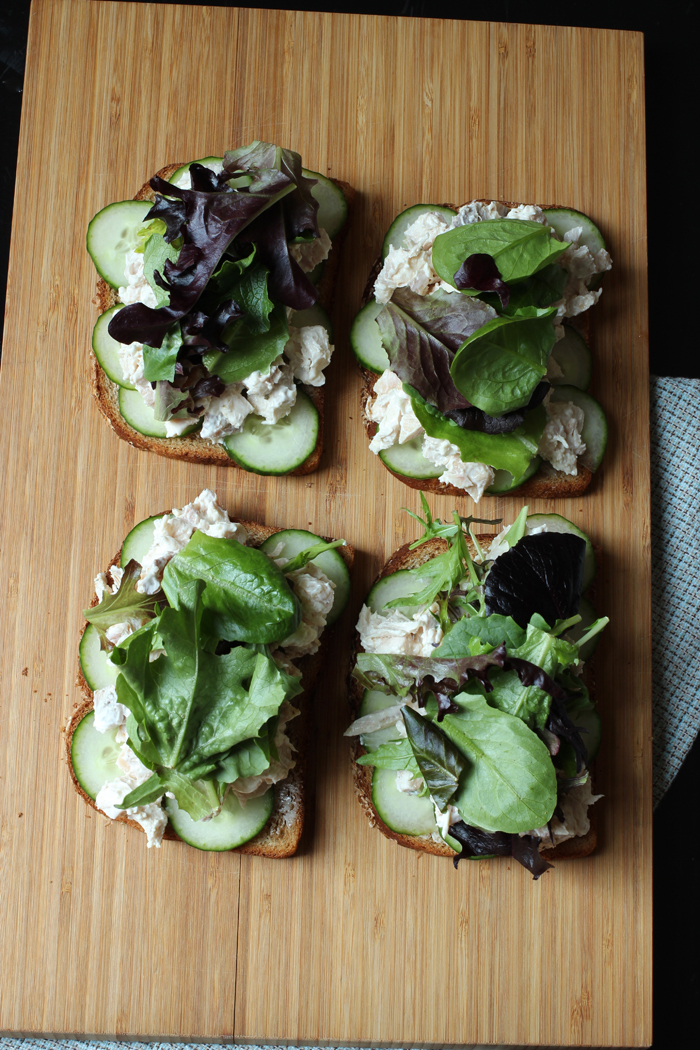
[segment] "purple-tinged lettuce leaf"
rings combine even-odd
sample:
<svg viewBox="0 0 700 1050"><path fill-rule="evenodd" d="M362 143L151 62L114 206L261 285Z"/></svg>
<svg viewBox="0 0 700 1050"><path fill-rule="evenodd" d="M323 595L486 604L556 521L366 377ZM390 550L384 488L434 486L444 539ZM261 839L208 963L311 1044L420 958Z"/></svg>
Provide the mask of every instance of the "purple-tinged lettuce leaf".
<svg viewBox="0 0 700 1050"><path fill-rule="evenodd" d="M460 290L472 290L480 292L492 292L498 295L503 309L507 309L510 298L510 290L508 286L503 280L499 270L492 256L484 253L474 253L466 258L454 275L454 286Z"/></svg>
<svg viewBox="0 0 700 1050"><path fill-rule="evenodd" d="M295 238L310 235L313 239L320 234L317 222L318 203L310 191L317 181L303 175L301 155L296 152L276 146L270 143L256 141L247 146L226 153L223 162L225 171L230 178L232 174L260 169L278 169L295 183L296 189L286 198L283 206L287 238L290 242Z"/></svg>
<svg viewBox="0 0 700 1050"><path fill-rule="evenodd" d="M585 543L581 538L570 534L543 533L527 536L495 561L486 578L484 589L487 615L495 612L511 617L524 628L535 613L539 613L549 624L559 619L567 619L578 611L582 590Z"/></svg>
<svg viewBox="0 0 700 1050"><path fill-rule="evenodd" d="M420 296L407 287L401 287L394 290L391 300L419 325L444 344L447 349L455 353L467 339L482 326L495 318L496 313L491 307L477 299L473 299L438 288L427 296Z"/></svg>
<svg viewBox="0 0 700 1050"><path fill-rule="evenodd" d="M289 253L285 217L282 202L278 202L268 213L251 223L239 236L241 243L253 243L257 250L257 258L269 271L268 285L272 297L295 311L306 309L313 305L318 297L318 291L296 261Z"/></svg>
<svg viewBox="0 0 700 1050"><path fill-rule="evenodd" d="M552 864L543 858L539 851L539 839L527 835L521 836L513 834L512 849L512 857L533 874L533 880L537 880L547 869L554 868Z"/></svg>
<svg viewBox="0 0 700 1050"><path fill-rule="evenodd" d="M500 832L489 832L467 825L463 820L450 826L449 835L462 845L462 852L453 858L454 868L458 867L459 861L468 856L474 858L500 856L511 856L533 874L533 880L538 879L552 864L543 859L538 850L538 840L526 835L522 836Z"/></svg>
<svg viewBox="0 0 700 1050"><path fill-rule="evenodd" d="M217 306L211 317L199 310L193 310L182 320L182 331L185 343L190 347L202 348L199 352L203 353L209 350L217 350L224 353L230 349L224 338L224 331L235 321L242 320L246 315L244 310L234 300L230 299Z"/></svg>

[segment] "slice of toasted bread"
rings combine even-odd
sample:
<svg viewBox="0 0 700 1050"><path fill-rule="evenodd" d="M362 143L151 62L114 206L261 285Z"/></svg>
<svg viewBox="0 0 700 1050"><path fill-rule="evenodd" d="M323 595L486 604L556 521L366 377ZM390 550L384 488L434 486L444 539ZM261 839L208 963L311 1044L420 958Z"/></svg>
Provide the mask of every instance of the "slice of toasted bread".
<svg viewBox="0 0 700 1050"><path fill-rule="evenodd" d="M118 404L119 386L109 379L94 356L92 382L93 392L100 410L116 434L136 448L169 458L183 459L202 464L234 467L238 465L228 456L222 445L210 442L195 434L183 437L169 438L148 437L133 429L121 415ZM319 296L318 301L327 311L331 309L341 247L349 227L347 222L332 242L332 250L327 260L318 286ZM324 387L311 387L301 383L303 389L311 399L319 415L319 427L316 445L307 459L289 474L302 476L318 469L323 449ZM117 291L109 286L105 280L99 277L94 302L101 314L119 302ZM345 182L333 179L347 201L349 217L355 194L354 188ZM155 200L156 193L147 182L135 195L134 200ZM167 181L182 164L171 164L160 169L156 175Z"/></svg>
<svg viewBox="0 0 700 1050"><path fill-rule="evenodd" d="M293 703L301 713L287 724L287 735L296 752L296 764L285 779L274 785L274 802L271 817L262 832L232 852L276 858L289 857L295 853L299 845L304 825L305 812L312 803L313 786L308 779L308 758L313 739L313 692L333 630L331 626L323 631L319 651L295 661L302 674L304 692L295 698ZM93 691L89 688L79 663L77 683L82 695L66 727L65 744L68 768L75 789L88 805L100 813L94 802L81 786L74 771L71 756L73 735L83 717L93 709ZM271 535L283 531L285 527L273 527L246 521L241 521L248 534L250 546L258 547ZM348 545L336 548L350 570L354 559L354 548ZM143 832L141 825L122 814L116 820ZM164 839L181 841L169 824L164 833ZM121 548L110 563L109 568L120 564ZM88 624L84 621L80 631L80 637ZM93 596L91 607L97 604L97 597Z"/></svg>
<svg viewBox="0 0 700 1050"><path fill-rule="evenodd" d="M351 744L355 792L371 826L377 828L388 838L402 846L440 856L455 857L455 852L446 843L424 836L412 836L395 832L382 821L373 804L372 797L373 766L359 765L356 760L366 752L358 737L353 737ZM399 548L385 564L375 581L401 570L416 568L446 550L448 545L444 539L434 538L412 551L407 544ZM597 841L595 810L591 814L591 827L586 835L567 840L556 847L543 850L547 860L554 859L573 859L587 856L595 849ZM363 696L364 689L351 674L348 679L351 714L352 721L358 718ZM362 651L359 633L355 631L352 653L352 668L356 662L357 654ZM488 545L496 534L480 534L478 538L481 545ZM470 553L475 557L476 551L471 539L467 537Z"/></svg>
<svg viewBox="0 0 700 1050"><path fill-rule="evenodd" d="M593 472L579 463L577 475L569 475L552 467L550 463L543 463L535 475L508 494L514 494L531 498L574 498L582 494L592 482ZM437 479L413 479L395 472L384 464L387 470L408 487L447 496L463 497L467 495L464 489L441 482ZM366 406L373 397L374 385L379 376L360 365L363 378L363 387L361 395L362 417L366 432L370 440L376 435L377 425L367 417ZM364 290L362 300L363 306L372 298L375 282L382 268L383 261L381 255L374 263ZM568 320L588 342L589 332L589 315L585 313ZM508 208L518 207L517 202L499 201ZM542 210L561 208L563 205L545 205ZM445 204L441 205L458 211L460 206ZM489 199L476 199L480 203L489 204Z"/></svg>

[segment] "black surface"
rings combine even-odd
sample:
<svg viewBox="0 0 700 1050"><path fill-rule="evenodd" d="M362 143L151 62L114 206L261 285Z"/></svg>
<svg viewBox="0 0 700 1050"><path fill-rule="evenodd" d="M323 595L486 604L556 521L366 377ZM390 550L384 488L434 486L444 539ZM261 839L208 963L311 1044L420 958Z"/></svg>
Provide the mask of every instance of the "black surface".
<svg viewBox="0 0 700 1050"><path fill-rule="evenodd" d="M358 13L585 26L640 31L645 33L647 129L647 162L649 211L650 365L655 374L700 377L700 356L692 306L696 297L687 277L694 275L697 180L690 160L691 144L697 137L696 42L697 3L693 0L646 7L614 2L605 4L546 2L515 0L434 3L379 0L362 5L300 2L243 3L238 6L283 9L352 11ZM681 772L654 816L655 846L654 1048L660 1050L694 1042L700 995L699 939L700 925L697 831L700 800L700 745L697 741ZM3 116L3 134L0 152L0 287L5 290L29 0L0 0L0 104ZM237 6L231 2L210 1L208 6ZM49 179L51 166L42 158Z"/></svg>

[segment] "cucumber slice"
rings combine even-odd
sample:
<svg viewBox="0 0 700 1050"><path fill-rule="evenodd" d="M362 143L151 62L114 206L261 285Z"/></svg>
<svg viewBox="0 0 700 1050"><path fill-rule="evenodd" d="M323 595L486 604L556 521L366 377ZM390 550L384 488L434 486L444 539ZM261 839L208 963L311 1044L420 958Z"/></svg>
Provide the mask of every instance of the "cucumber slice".
<svg viewBox="0 0 700 1050"><path fill-rule="evenodd" d="M120 387L118 399L119 410L123 418L133 429L146 436L162 438L167 437L165 423L155 419L153 408L146 404L138 391L130 388ZM196 430L199 425L199 421L195 421L192 425L184 430L180 436L185 436Z"/></svg>
<svg viewBox="0 0 700 1050"><path fill-rule="evenodd" d="M376 373L381 373L390 367L389 357L383 345L379 329L375 319L378 313L384 308L372 298L359 312L354 319L350 333L350 341L354 354L363 366Z"/></svg>
<svg viewBox="0 0 700 1050"><path fill-rule="evenodd" d="M583 410L585 417L582 429L582 439L586 446L586 452L579 458L582 465L595 472L600 465L606 448L608 437L608 426L606 417L603 409L599 402L586 392L570 385L553 386L550 401L565 402L571 401Z"/></svg>
<svg viewBox="0 0 700 1050"><path fill-rule="evenodd" d="M325 552L313 559L313 563L336 585L333 606L327 618L327 625L334 623L346 607L350 592L350 577L347 565L336 549ZM260 549L269 555L282 543L282 551L275 557L291 559L305 549L321 541L320 537L308 531L289 529L273 534L260 545Z"/></svg>
<svg viewBox="0 0 700 1050"><path fill-rule="evenodd" d="M92 347L99 364L110 379L124 389L135 390L133 384L127 382L123 375L119 354L120 343L109 335L108 326L115 313L122 308L122 304L117 304L100 315L93 330Z"/></svg>
<svg viewBox="0 0 700 1050"><path fill-rule="evenodd" d="M436 465L422 455L423 434L419 434L404 444L396 444L379 452L379 457L386 466L397 473L411 478L422 479L438 478L445 469Z"/></svg>
<svg viewBox="0 0 700 1050"><path fill-rule="evenodd" d="M74 730L71 746L71 760L75 774L80 785L89 797L94 801L100 789L107 783L123 776L123 772L116 764L122 745L116 743L116 728L101 733L94 729L94 711L89 711Z"/></svg>
<svg viewBox="0 0 700 1050"><path fill-rule="evenodd" d="M581 599L578 612L581 617L581 621L573 627L568 630L567 635L572 637L576 641L586 632L594 621L598 618L598 614L589 599L584 596ZM579 655L582 660L587 661L591 658L601 636L600 633L596 635L579 650Z"/></svg>
<svg viewBox="0 0 700 1050"><path fill-rule="evenodd" d="M290 414L272 425L264 424L259 416L249 415L241 431L224 439L223 445L231 459L246 470L263 475L279 475L286 474L300 466L312 453L317 443L319 424L318 412L310 399L302 389L298 388L296 402Z"/></svg>
<svg viewBox="0 0 700 1050"><path fill-rule="evenodd" d="M143 564L143 558L152 545L153 541L155 522L164 515L155 515L143 520L133 527L124 541L120 561L121 568L125 568L130 560L136 560L139 564Z"/></svg>
<svg viewBox="0 0 700 1050"><path fill-rule="evenodd" d="M327 177L317 172L302 168L302 173L305 177L317 180L316 185L311 188L311 194L319 203L317 221L319 228L325 229L331 240L337 236L347 220L348 209L347 202L341 190Z"/></svg>
<svg viewBox="0 0 700 1050"><path fill-rule="evenodd" d="M588 216L580 212L569 209L550 209L543 212L549 224L562 240L564 234L575 227L582 227L583 231L579 241L579 245L585 245L593 254L606 247L605 242L599 229Z"/></svg>
<svg viewBox="0 0 700 1050"><path fill-rule="evenodd" d="M272 812L274 797L273 789L271 787L264 795L247 801L244 807L231 791L225 798L220 814L207 821L195 821L183 810L179 809L176 800L165 798L165 809L173 829L183 841L200 850L213 851L226 851L239 847L259 833L268 821Z"/></svg>
<svg viewBox="0 0 700 1050"><path fill-rule="evenodd" d="M590 384L592 373L592 356L589 348L582 336L572 327L564 324L565 336L556 343L551 355L562 370L563 375L558 378L550 378L550 383L555 386L564 385L571 385L585 391Z"/></svg>
<svg viewBox="0 0 700 1050"><path fill-rule="evenodd" d="M454 210L443 206L428 204L417 204L400 213L394 220L388 230L383 243L382 258L386 258L390 248L401 247L407 227L411 225L422 215L428 212L434 212L450 220L457 214Z"/></svg>
<svg viewBox="0 0 700 1050"><path fill-rule="evenodd" d="M593 707L585 707L577 712L575 705L567 705L568 712L575 726L587 730L582 736L587 751L589 763L593 761L597 755L599 750L602 736L602 721L597 709Z"/></svg>
<svg viewBox="0 0 700 1050"><path fill-rule="evenodd" d="M542 461L539 456L535 456L530 463L524 473L518 481L516 486L514 476L508 470L500 469L495 471L494 480L493 484L484 491L490 494L502 494L514 490L535 474L541 465Z"/></svg>
<svg viewBox="0 0 700 1050"><path fill-rule="evenodd" d="M143 226L145 217L152 206L152 202L129 200L108 205L95 215L88 225L86 243L87 249L99 274L109 285L115 289L126 285L125 260L126 252L136 246L138 230Z"/></svg>
<svg viewBox="0 0 700 1050"><path fill-rule="evenodd" d="M371 588L365 603L372 612L381 612L389 601L416 593L423 585L422 580L412 574L410 570L400 570L378 580ZM412 607L403 607L407 609Z"/></svg>
<svg viewBox="0 0 700 1050"><path fill-rule="evenodd" d="M399 702L397 697L388 695L377 690L365 690L360 710L359 717L394 706ZM382 744L389 741L398 739L399 734L393 725L388 727L364 734L359 738L366 751L371 752L375 750Z"/></svg>
<svg viewBox="0 0 700 1050"><path fill-rule="evenodd" d="M297 328L301 328L307 326L320 325L325 328L328 333L329 340L332 344L333 338L332 324L329 315L319 303L315 304L304 310L293 313L289 321L291 325Z"/></svg>
<svg viewBox="0 0 700 1050"><path fill-rule="evenodd" d="M372 799L374 807L384 823L395 832L412 836L429 835L438 831L434 816L434 806L429 796L410 795L396 789L396 770L380 768L374 770L372 785Z"/></svg>
<svg viewBox="0 0 700 1050"><path fill-rule="evenodd" d="M223 159L222 157L217 157L211 156L198 160L189 162L176 170L170 177L168 181L174 183L186 172L188 172L192 163L198 163L206 167L211 167L214 165L219 165L218 169L220 172Z"/></svg>
<svg viewBox="0 0 700 1050"><path fill-rule="evenodd" d="M587 534L561 515L555 514L536 514L527 516L527 525L530 530L545 524L548 532L552 532L575 535L583 539L586 546L584 561L583 584L583 591L587 590L596 575L596 559L593 547Z"/></svg>
<svg viewBox="0 0 700 1050"><path fill-rule="evenodd" d="M119 670L109 661L107 652L101 649L99 635L94 625L89 623L84 632L79 647L79 657L82 673L90 689L94 691L115 684Z"/></svg>

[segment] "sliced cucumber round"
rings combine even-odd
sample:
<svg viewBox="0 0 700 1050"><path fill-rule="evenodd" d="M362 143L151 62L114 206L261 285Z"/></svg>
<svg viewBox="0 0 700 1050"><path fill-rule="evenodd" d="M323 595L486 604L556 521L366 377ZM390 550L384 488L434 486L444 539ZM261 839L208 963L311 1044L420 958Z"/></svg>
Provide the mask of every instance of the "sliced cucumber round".
<svg viewBox="0 0 700 1050"><path fill-rule="evenodd" d="M168 181L175 184L185 173L189 171L191 164L196 163L200 164L206 167L218 166L219 172L224 158L211 156L198 160L189 162L176 170L170 177Z"/></svg>
<svg viewBox="0 0 700 1050"><path fill-rule="evenodd" d="M573 627L568 630L567 635L572 637L576 642L589 628L596 619L598 619L598 615L590 600L582 596L579 606L578 612L581 617L581 621ZM601 636L599 632L579 650L579 656L583 661L587 661L591 658Z"/></svg>
<svg viewBox="0 0 700 1050"><path fill-rule="evenodd" d="M116 765L122 746L116 742L116 728L100 733L94 727L94 711L89 711L74 730L71 745L71 762L77 779L84 791L94 801L100 789L107 783L123 776L123 771Z"/></svg>
<svg viewBox="0 0 700 1050"><path fill-rule="evenodd" d="M457 214L454 210L440 205L424 204L417 204L400 213L394 220L388 230L383 243L382 258L386 258L390 248L401 248L406 230L422 215L429 212L433 212L438 214L449 221Z"/></svg>
<svg viewBox="0 0 700 1050"><path fill-rule="evenodd" d="M412 795L399 791L396 785L396 770L376 768L373 775L372 786L372 799L374 807L383 822L395 832L412 836L430 835L438 830L435 820L433 803L428 795L424 796Z"/></svg>
<svg viewBox="0 0 700 1050"><path fill-rule="evenodd" d="M246 470L263 475L279 475L286 474L302 465L315 449L318 437L319 423L318 413L311 400L302 389L298 387L296 403L288 415L271 426L263 423L260 416L248 415L241 431L224 439L223 446L232 460Z"/></svg>
<svg viewBox="0 0 700 1050"><path fill-rule="evenodd" d="M155 523L164 515L155 515L143 520L133 527L124 540L120 561L121 567L125 568L129 561L136 560L139 564L143 564L143 558L153 543Z"/></svg>
<svg viewBox="0 0 700 1050"><path fill-rule="evenodd" d="M146 436L162 438L167 438L165 422L155 420L154 409L147 405L137 390L121 386L118 397L119 411L126 422L136 431ZM198 427L201 421L197 420L179 435L181 437L193 433Z"/></svg>
<svg viewBox="0 0 700 1050"><path fill-rule="evenodd" d="M137 233L144 223L145 217L152 207L152 202L129 200L108 205L95 215L88 225L86 243L87 249L99 274L109 285L115 289L126 285L125 258L127 251L134 248L137 242Z"/></svg>
<svg viewBox="0 0 700 1050"><path fill-rule="evenodd" d="M359 312L354 319L350 332L350 341L354 354L363 366L376 373L381 373L390 367L389 357L382 343L381 335L375 318L384 306L371 299Z"/></svg>
<svg viewBox="0 0 700 1050"><path fill-rule="evenodd" d="M563 373L561 377L548 379L553 386L565 385L571 385L585 391L590 384L592 373L592 356L589 348L585 341L578 331L569 325L564 325L565 336L556 343L551 356L558 365Z"/></svg>
<svg viewBox="0 0 700 1050"><path fill-rule="evenodd" d="M319 303L315 304L304 310L293 313L288 323L297 328L309 326L319 325L325 328L328 333L329 340L332 344L333 338L332 324L329 315Z"/></svg>
<svg viewBox="0 0 700 1050"><path fill-rule="evenodd" d="M377 690L365 690L360 710L359 717L394 706L399 702L398 698L381 692ZM398 739L399 734L394 725L386 728L363 734L360 738L362 744L366 751L371 752L375 750L382 744L389 741Z"/></svg>
<svg viewBox="0 0 700 1050"><path fill-rule="evenodd" d="M572 402L584 411L584 422L581 433L582 439L586 446L586 451L580 458L581 464L594 472L599 467L604 455L608 438L608 423L603 409L598 401L586 392L570 385L561 385L553 387L550 400L556 402Z"/></svg>
<svg viewBox="0 0 700 1050"><path fill-rule="evenodd" d="M119 670L109 661L107 652L100 648L100 639L97 630L93 624L88 623L80 642L79 649L79 657L82 673L90 689L94 691L115 684Z"/></svg>
<svg viewBox="0 0 700 1050"><path fill-rule="evenodd" d="M337 550L331 549L311 560L335 584L334 603L327 618L327 625L334 623L346 607L350 592L350 577L347 565ZM260 545L260 549L271 556L271 552L282 544L282 550L275 557L290 560L302 551L318 542L322 542L321 537L304 530L289 529L273 534Z"/></svg>
<svg viewBox="0 0 700 1050"><path fill-rule="evenodd" d="M416 593L423 586L422 581L409 570L400 570L378 580L371 588L365 603L372 612L381 612L389 601Z"/></svg>
<svg viewBox="0 0 700 1050"><path fill-rule="evenodd" d="M599 229L587 215L571 209L548 209L543 212L549 225L553 228L559 237L563 239L564 234L575 227L582 227L583 231L579 239L579 245L585 245L593 254L605 248L605 242Z"/></svg>
<svg viewBox="0 0 700 1050"><path fill-rule="evenodd" d="M586 533L562 516L557 514L534 514L527 517L528 531L546 524L546 531L551 532L575 535L584 540L586 546L584 558L583 591L587 590L596 575L596 559L594 550L590 540Z"/></svg>
<svg viewBox="0 0 700 1050"><path fill-rule="evenodd" d="M426 479L437 478L444 472L444 468L436 465L425 457L422 452L423 434L419 434L403 444L396 444L379 452L379 457L387 467L398 474L417 479Z"/></svg>
<svg viewBox="0 0 700 1050"><path fill-rule="evenodd" d="M110 379L125 389L133 390L136 388L124 378L119 355L120 343L112 338L108 331L108 326L115 313L122 308L122 304L117 304L100 315L93 330L92 347L99 364Z"/></svg>
<svg viewBox="0 0 700 1050"><path fill-rule="evenodd" d="M209 851L225 851L237 848L251 839L263 829L271 815L274 801L274 792L271 787L263 796L249 800L243 805L231 791L226 797L219 814L208 821L195 821L183 810L178 807L176 800L165 798L165 809L172 827L181 839L197 849Z"/></svg>
<svg viewBox="0 0 700 1050"><path fill-rule="evenodd" d="M535 474L541 465L542 461L539 456L535 456L531 461L523 475L518 480L516 485L513 475L508 470L500 469L495 471L494 482L485 491L490 494L503 494L515 489Z"/></svg>
<svg viewBox="0 0 700 1050"><path fill-rule="evenodd" d="M340 188L333 183L333 181L320 173L303 168L302 173L305 177L317 180L316 185L311 188L311 194L319 203L317 218L318 226L326 231L331 240L337 236L347 220L348 209L347 202Z"/></svg>

